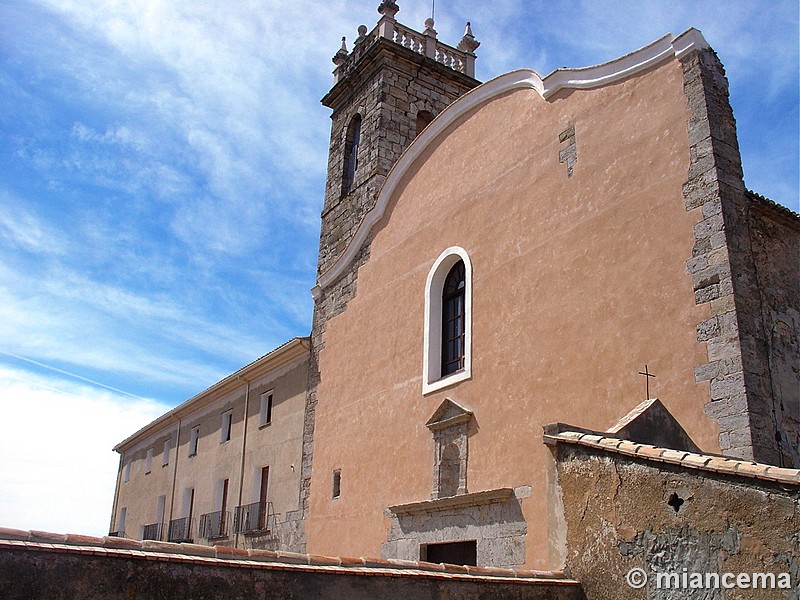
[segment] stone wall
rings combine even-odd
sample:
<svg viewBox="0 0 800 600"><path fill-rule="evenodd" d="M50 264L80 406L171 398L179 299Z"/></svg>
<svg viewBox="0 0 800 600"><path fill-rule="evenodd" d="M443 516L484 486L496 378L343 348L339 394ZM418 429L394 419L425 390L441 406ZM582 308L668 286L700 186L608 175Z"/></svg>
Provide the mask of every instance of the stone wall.
<svg viewBox="0 0 800 600"><path fill-rule="evenodd" d="M568 574L581 582L589 600L667 600L677 598L708 600L740 598L800 599L800 479L797 471L777 469L783 476L773 479L766 477L772 467L672 451L597 437L589 446L558 442L554 450L556 462L556 495L562 502L565 527L566 567ZM737 574L772 573L777 589L731 589L690 587L693 573ZM625 579L631 569L641 569L649 578L642 590L631 587ZM663 579L659 588L658 573L686 574L688 586ZM626 443L631 454L639 453L643 458L617 455L613 446Z"/></svg>
<svg viewBox="0 0 800 600"><path fill-rule="evenodd" d="M755 245L762 242L753 228L763 225L751 218L752 199L745 189L735 123L728 95L728 85L723 66L714 52L708 49L690 53L682 58L685 91L690 112L688 127L691 160L688 178L683 190L686 210L701 210L701 218L695 227L696 244L686 266L693 279L696 303L710 305L711 317L697 325L698 340L707 342L708 362L697 367L696 380L710 382L711 402L706 408L707 415L717 420L720 430L720 448L724 454L776 465L796 460L797 448L787 450L790 438L796 440L796 422L775 396L775 360L786 362L797 355L783 345L782 359L771 353L771 308L762 305L762 287L770 285L777 291L768 294L771 298L786 297L796 283L797 277L783 290L777 290L788 283L763 274L786 268L786 259L781 255L776 266L767 266L773 259ZM776 244L794 244L796 263L797 233ZM791 431L787 434L781 433L783 419Z"/></svg>
<svg viewBox="0 0 800 600"><path fill-rule="evenodd" d="M800 262L800 219L788 210L750 193L752 204L749 212L751 241L760 298L768 361L772 409L776 424L775 438L778 452L776 464L788 467L800 467Z"/></svg>
<svg viewBox="0 0 800 600"><path fill-rule="evenodd" d="M0 529L0 597L4 600L116 600L123 598L134 600L215 600L222 598L233 600L257 599L262 600L385 600L391 598L414 600L435 600L446 598L469 600L580 600L584 597L579 585L554 573L537 573L375 560L351 559L223 548L156 542L138 542L121 538L98 538Z"/></svg>
<svg viewBox="0 0 800 600"><path fill-rule="evenodd" d="M365 214L371 209L389 171L416 136L417 114L423 111L437 115L456 99L479 83L475 80L388 40L364 38L353 51L359 63L323 98L323 104L333 109L325 199L323 209L318 265L318 273L324 273L342 253ZM342 194L345 165L346 134L348 126L356 114L362 116L357 168L351 190L346 194ZM366 49L359 48L359 44L372 45Z"/></svg>
<svg viewBox="0 0 800 600"><path fill-rule="evenodd" d="M525 537L527 533L527 526L518 497L530 497L530 488L523 487L516 490L496 490L496 497L492 501L482 502L491 492L468 494L419 503L415 506L402 509L386 510L391 522L387 543L382 546L382 557L409 560L420 560L422 545L446 542L476 540L477 562L481 565L503 568L521 567L525 562Z"/></svg>

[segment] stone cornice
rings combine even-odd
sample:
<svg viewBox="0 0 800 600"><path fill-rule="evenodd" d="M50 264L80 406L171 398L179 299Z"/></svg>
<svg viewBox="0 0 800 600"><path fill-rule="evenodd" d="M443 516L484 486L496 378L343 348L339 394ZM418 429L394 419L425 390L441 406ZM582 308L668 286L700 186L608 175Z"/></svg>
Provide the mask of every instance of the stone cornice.
<svg viewBox="0 0 800 600"><path fill-rule="evenodd" d="M514 490L510 487L464 494L448 497L393 506L387 509L392 513L399 516L416 514L477 506L487 504L507 502L515 497Z"/></svg>
<svg viewBox="0 0 800 600"><path fill-rule="evenodd" d="M372 210L365 214L355 234L344 251L330 268L319 276L316 284L311 291L315 299L342 275L367 240L373 227L383 216L390 199L405 174L433 141L462 116L503 94L516 89L534 89L545 101L562 89L591 89L606 86L632 76L670 60L681 57L695 50L709 47L699 30L690 29L677 37L669 34L642 48L612 61L589 67L570 69L558 69L543 78L531 69L521 69L504 74L473 89L454 102L445 110L413 141L390 171Z"/></svg>

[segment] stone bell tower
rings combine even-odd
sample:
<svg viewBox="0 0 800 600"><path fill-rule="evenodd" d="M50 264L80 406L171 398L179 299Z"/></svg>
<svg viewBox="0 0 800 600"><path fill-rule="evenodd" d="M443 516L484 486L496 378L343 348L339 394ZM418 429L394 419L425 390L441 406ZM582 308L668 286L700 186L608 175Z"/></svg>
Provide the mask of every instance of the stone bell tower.
<svg viewBox="0 0 800 600"><path fill-rule="evenodd" d="M345 37L335 57L334 85L321 102L333 110L328 167L319 254L318 275L323 274L343 251L363 216L373 205L388 172L421 129L454 100L480 83L474 79L475 51L479 44L472 35L469 22L464 36L456 48L438 42L433 19L426 20L424 32L420 33L401 25L394 17L400 9L394 0L384 0L377 9L381 16L375 28L368 33L366 26L360 26L352 50L348 53Z"/></svg>
<svg viewBox="0 0 800 600"><path fill-rule="evenodd" d="M427 19L422 34L402 25L394 17L400 10L395 0L383 0L377 9L381 16L372 31L360 25L352 50L348 52L345 38L334 58L334 85L321 101L333 111L326 187L322 218L317 278L324 275L342 254L355 233L362 218L373 206L390 170L419 132L453 101L481 83L474 78L475 51L479 46L468 23L463 37L457 48L438 42L433 19ZM358 268L368 260L370 242L368 238L341 274L322 289L317 285L312 291L315 300L312 330L311 372L306 401L300 498L302 522L308 517L318 385L320 378L318 358L327 321L343 310L355 293ZM305 534L299 529L300 548L304 547Z"/></svg>

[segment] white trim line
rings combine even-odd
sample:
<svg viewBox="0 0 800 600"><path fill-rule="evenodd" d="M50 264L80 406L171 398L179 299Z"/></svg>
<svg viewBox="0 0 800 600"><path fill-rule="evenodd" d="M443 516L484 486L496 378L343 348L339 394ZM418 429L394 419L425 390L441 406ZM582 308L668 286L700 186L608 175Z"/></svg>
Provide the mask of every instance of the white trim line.
<svg viewBox="0 0 800 600"><path fill-rule="evenodd" d="M605 86L627 78L675 57L679 59L691 51L710 47L699 30L692 28L676 37L669 34L644 47L619 58L602 64L583 68L557 69L543 78L531 69L519 69L499 76L475 88L455 101L437 116L431 124L413 141L390 171L373 208L365 214L354 235L344 251L328 270L318 277L317 283L311 290L313 298L318 299L323 290L339 278L350 264L368 237L372 228L383 216L389 201L403 176L430 144L434 140L462 116L494 98L511 90L527 88L535 90L545 100L562 89L590 89Z"/></svg>

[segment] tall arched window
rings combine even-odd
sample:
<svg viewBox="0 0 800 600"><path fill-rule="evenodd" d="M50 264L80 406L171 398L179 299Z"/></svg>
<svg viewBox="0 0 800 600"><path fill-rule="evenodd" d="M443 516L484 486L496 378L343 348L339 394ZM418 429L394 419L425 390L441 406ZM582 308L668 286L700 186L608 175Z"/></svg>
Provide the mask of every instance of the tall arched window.
<svg viewBox="0 0 800 600"><path fill-rule="evenodd" d="M465 269L463 261L459 260L450 270L445 281L442 296L442 326L441 373L443 377L460 370L464 367L465 306Z"/></svg>
<svg viewBox="0 0 800 600"><path fill-rule="evenodd" d="M355 178L356 171L358 164L358 151L360 143L361 119L360 114L356 114L349 123L346 137L345 146L344 176L343 181L342 195L346 195L351 191Z"/></svg>
<svg viewBox="0 0 800 600"><path fill-rule="evenodd" d="M471 378L471 294L472 270L470 258L464 249L454 246L444 251L435 262L430 271L426 280L423 361L423 394L429 393Z"/></svg>

